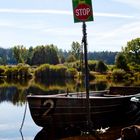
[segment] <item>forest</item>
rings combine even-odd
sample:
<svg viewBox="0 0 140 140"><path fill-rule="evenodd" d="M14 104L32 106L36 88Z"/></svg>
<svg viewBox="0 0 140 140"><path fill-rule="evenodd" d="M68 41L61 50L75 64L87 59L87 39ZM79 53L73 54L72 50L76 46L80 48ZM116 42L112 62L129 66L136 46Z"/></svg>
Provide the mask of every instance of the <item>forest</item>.
<svg viewBox="0 0 140 140"><path fill-rule="evenodd" d="M26 46L20 45L15 46L7 49L0 47L0 65L15 65L19 63L25 63L31 65L38 65L46 63L53 64L60 64L66 62L71 62L77 60L75 59L79 59L78 56L80 52L80 44L77 42L73 42L71 46L71 50L67 51L66 50L58 49L58 47L52 44L50 45L31 47L27 48ZM118 52L104 51L100 52L88 52L88 59L91 60L102 60L104 63L109 64L114 64L115 60L115 56L116 56Z"/></svg>

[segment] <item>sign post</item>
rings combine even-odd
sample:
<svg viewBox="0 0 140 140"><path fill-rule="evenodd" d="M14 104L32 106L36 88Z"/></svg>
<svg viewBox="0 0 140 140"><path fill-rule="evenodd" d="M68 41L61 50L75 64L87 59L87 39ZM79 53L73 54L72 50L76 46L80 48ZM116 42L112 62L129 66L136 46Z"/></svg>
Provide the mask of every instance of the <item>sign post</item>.
<svg viewBox="0 0 140 140"><path fill-rule="evenodd" d="M85 130L89 132L93 130L92 127L91 115L90 111L90 107L89 90L89 74L88 65L87 48L87 37L86 28L86 24L85 22L89 21L93 21L93 17L92 4L91 0L72 0L73 4L73 9L74 21L75 23L80 22L84 23L83 24L82 28L83 30L83 35L82 42L84 45L84 51L85 67L85 79L86 95L86 99L87 103L86 101L87 115L87 129L89 130Z"/></svg>

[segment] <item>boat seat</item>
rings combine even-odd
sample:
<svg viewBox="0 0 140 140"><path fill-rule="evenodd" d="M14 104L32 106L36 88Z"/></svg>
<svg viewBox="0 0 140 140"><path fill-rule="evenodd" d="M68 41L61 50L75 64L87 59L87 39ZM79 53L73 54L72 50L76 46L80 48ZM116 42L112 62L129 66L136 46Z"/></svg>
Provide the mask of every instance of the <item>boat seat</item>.
<svg viewBox="0 0 140 140"><path fill-rule="evenodd" d="M120 97L120 95L119 94L113 95L108 94L104 94L104 97ZM121 96L123 96L122 94Z"/></svg>

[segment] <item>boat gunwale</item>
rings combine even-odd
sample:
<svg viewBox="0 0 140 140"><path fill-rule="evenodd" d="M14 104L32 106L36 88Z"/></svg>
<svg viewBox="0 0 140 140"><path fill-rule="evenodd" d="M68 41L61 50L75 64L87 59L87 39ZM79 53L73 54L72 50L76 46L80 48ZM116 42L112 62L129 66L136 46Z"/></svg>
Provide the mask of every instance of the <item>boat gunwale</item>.
<svg viewBox="0 0 140 140"><path fill-rule="evenodd" d="M55 98L62 99L86 99L86 96L83 95L83 96L78 95L78 93L73 94L75 93L68 93L70 94L64 93L64 94L60 94L50 95L27 95L27 98L48 98L57 99ZM90 99L114 99L119 98L117 99L121 98L119 99L124 98L128 98L140 96L140 93L136 93L138 94L128 95L113 95L103 94L103 96L97 95L94 96L94 94L89 96Z"/></svg>

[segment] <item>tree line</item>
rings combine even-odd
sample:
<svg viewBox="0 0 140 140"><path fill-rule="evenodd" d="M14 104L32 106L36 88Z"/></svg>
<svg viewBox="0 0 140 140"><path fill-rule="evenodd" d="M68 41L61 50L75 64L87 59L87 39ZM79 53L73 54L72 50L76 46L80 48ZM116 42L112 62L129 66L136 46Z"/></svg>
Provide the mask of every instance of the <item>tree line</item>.
<svg viewBox="0 0 140 140"><path fill-rule="evenodd" d="M66 50L58 49L58 47L52 44L48 45L42 45L34 47L30 47L28 48L25 46L21 45L17 45L11 48L6 49L1 47L0 48L0 65L15 65L19 63L23 63L31 65L39 65L47 63L50 64L61 64L65 62L74 62L74 61L82 59L81 54L82 54L82 50L80 44L77 42L73 42L71 45L71 50L67 51ZM109 64L114 64L115 60L115 56L116 56L118 52L103 51L101 52L88 52L88 59L91 60L102 60L104 63Z"/></svg>
<svg viewBox="0 0 140 140"><path fill-rule="evenodd" d="M58 49L58 47L52 44L48 45L41 45L39 46L26 48L26 46L20 45L18 45L8 49L0 48L0 64L2 65L17 64L22 63L32 65L39 65L48 63L49 64L54 64L54 65L58 64L62 64L66 62L70 63L79 60L83 59L84 55L83 54L83 49L81 45L77 42L72 42L71 46L71 50L67 51L66 50ZM125 69L126 70L131 67L138 66L134 68L137 68L140 64L140 38L139 38L134 39L130 40L132 41L128 41L126 46L122 47L122 51L118 52L105 51L99 52L88 52L88 60L95 60L102 61L107 64L115 64L119 68Z"/></svg>

